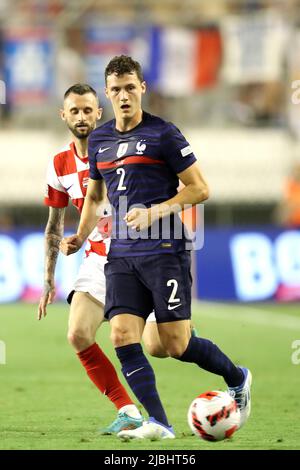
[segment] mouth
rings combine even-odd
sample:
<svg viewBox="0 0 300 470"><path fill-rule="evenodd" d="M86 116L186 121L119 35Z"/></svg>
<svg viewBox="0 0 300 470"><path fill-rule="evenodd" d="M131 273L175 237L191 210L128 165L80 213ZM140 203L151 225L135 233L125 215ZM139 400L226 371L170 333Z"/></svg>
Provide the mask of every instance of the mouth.
<svg viewBox="0 0 300 470"><path fill-rule="evenodd" d="M88 128L88 126L84 124L79 124L81 125L76 125L76 129L83 130L87 130Z"/></svg>
<svg viewBox="0 0 300 470"><path fill-rule="evenodd" d="M126 104L122 104L124 105L121 105L121 109L124 111L126 111L130 109L130 105Z"/></svg>

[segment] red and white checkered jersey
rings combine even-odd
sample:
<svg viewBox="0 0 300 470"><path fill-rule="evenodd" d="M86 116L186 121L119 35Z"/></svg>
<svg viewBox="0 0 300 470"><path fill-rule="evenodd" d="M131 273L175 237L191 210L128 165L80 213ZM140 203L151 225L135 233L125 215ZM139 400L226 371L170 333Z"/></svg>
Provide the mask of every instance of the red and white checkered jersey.
<svg viewBox="0 0 300 470"><path fill-rule="evenodd" d="M72 141L68 146L64 148L51 159L48 166L47 175L47 187L44 200L45 205L56 208L62 208L67 207L70 199L73 205L81 212L86 194L89 177L89 167L88 156L81 158L77 155L75 144ZM106 256L109 249L111 228L111 223L110 208L108 207L106 211L108 216L100 218L97 226L89 236L86 251L87 257L90 252L94 252L102 256Z"/></svg>

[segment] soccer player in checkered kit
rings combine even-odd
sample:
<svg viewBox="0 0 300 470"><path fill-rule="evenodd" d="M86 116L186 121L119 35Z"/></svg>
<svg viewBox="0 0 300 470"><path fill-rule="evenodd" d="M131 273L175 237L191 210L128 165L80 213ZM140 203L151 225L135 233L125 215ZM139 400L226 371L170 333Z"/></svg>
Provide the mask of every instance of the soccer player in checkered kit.
<svg viewBox="0 0 300 470"><path fill-rule="evenodd" d="M68 339L91 380L101 393L105 394L118 410L118 415L115 421L109 426L100 430L104 434L112 434L128 428L132 429L142 424L142 417L119 380L113 365L95 341L96 332L104 320L104 309L106 285L104 271L110 241L109 234L111 221L107 204L95 228L89 235L84 258L72 291L68 297L70 307ZM65 94L61 117L66 123L72 134L72 141L55 155L49 162L47 174L47 188L45 198L45 203L49 208L49 216L45 232L45 257L44 290L38 307L38 318L40 319L47 314L47 304L51 303L55 296L55 285L54 280L56 263L59 250L59 244L63 236L65 209L70 201L81 212L85 198L89 177L89 165L87 153L87 140L102 112L95 90L86 84L76 84L68 89Z"/></svg>

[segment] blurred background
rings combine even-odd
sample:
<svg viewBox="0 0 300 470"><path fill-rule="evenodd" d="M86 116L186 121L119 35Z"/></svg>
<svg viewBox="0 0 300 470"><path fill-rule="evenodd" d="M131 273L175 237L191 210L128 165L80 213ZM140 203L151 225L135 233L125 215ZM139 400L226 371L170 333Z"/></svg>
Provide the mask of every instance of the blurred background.
<svg viewBox="0 0 300 470"><path fill-rule="evenodd" d="M144 102L145 109L175 123L190 142L210 186L211 196L205 207L205 248L194 253L194 296L204 300L252 302L261 301L300 301L300 0L109 0L71 0L0 0L0 303L20 300L36 302L40 295L43 282L43 232L49 211L43 204L47 160L71 140L58 114L64 92L73 83L85 81L97 89L104 109L103 122L111 118L111 109L103 94L103 74L106 64L115 55L128 54L141 61L149 89ZM60 257L57 271L58 297L65 298L81 260L81 254L68 258ZM78 214L70 208L67 213L67 230L73 231L78 221Z"/></svg>

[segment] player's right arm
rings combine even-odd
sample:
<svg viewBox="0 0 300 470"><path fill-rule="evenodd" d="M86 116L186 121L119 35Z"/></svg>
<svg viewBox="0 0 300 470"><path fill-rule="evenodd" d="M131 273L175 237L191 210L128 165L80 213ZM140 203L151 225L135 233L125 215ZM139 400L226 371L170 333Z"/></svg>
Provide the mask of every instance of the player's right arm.
<svg viewBox="0 0 300 470"><path fill-rule="evenodd" d="M95 227L99 219L100 211L100 205L106 201L106 192L105 185L102 179L95 180L90 178L89 180L87 191L83 207L77 232L78 233L62 239L60 246L60 250L67 256L76 252L80 249L84 242Z"/></svg>
<svg viewBox="0 0 300 470"><path fill-rule="evenodd" d="M40 320L43 316L45 317L47 313L47 304L51 304L55 296L55 283L54 281L56 264L59 251L59 245L63 236L64 228L64 220L65 208L59 208L49 207L49 216L45 231L45 257L44 280L44 284L42 296L39 303L38 312L38 319Z"/></svg>

